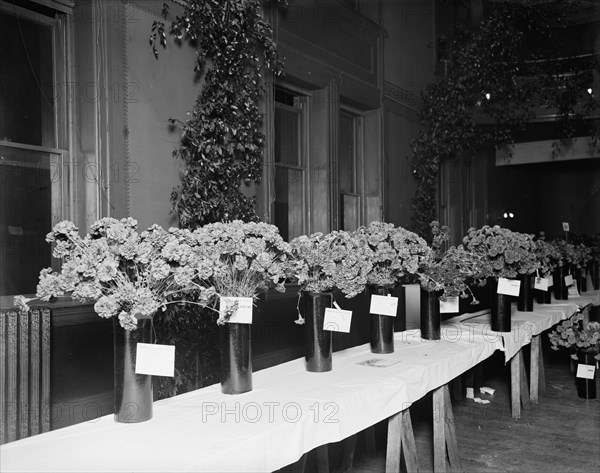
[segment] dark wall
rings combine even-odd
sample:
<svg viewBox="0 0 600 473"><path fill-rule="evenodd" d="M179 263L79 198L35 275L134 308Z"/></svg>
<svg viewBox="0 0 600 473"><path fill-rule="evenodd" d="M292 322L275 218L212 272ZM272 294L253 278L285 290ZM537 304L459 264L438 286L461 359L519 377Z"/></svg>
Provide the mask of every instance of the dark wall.
<svg viewBox="0 0 600 473"><path fill-rule="evenodd" d="M412 155L410 144L418 134L419 126L415 113L404 106L391 100L386 99L384 103L384 140L385 160L384 183L385 188L384 203L384 220L398 226L409 227L411 214L411 204L415 189L415 183L412 173Z"/></svg>
<svg viewBox="0 0 600 473"><path fill-rule="evenodd" d="M578 234L585 233L590 234L600 232L600 162L598 158L507 166L496 166L490 157L488 191L490 224L497 223L516 231L531 233L545 232L549 238L563 237L562 222L569 222L571 232ZM515 212L515 218L511 220L498 220L506 208Z"/></svg>

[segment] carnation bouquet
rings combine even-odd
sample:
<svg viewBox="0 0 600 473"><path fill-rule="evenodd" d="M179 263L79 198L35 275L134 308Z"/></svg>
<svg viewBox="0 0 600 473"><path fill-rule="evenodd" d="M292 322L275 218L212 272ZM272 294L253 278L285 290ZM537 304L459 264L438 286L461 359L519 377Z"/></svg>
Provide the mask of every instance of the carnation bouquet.
<svg viewBox="0 0 600 473"><path fill-rule="evenodd" d="M293 277L298 283L303 291L316 292L323 292L330 291L336 288L342 291L347 298L351 298L363 291L367 281L367 277L372 267L369 250L360 244L359 240L350 233L343 231L334 231L328 234L316 233L309 236L304 235L297 237L290 242L292 255L291 272Z"/></svg>
<svg viewBox="0 0 600 473"><path fill-rule="evenodd" d="M138 318L150 318L159 310L164 310L168 304L182 302L182 297L189 296L187 302L205 306L214 294L214 289L204 283L204 278L212 269L194 252L192 235L188 230L172 229L167 231L156 225L139 234L137 230L137 222L131 218L117 220L113 218L104 218L91 225L90 233L82 238L76 226L70 221L59 222L46 237L46 241L54 244L53 256L61 260L61 270L55 273L51 268L42 269L36 295L42 301L50 301L61 296L69 296L79 301L95 301L94 308L98 315L105 318L118 317L121 326L128 330L135 330ZM28 310L27 303L32 300L17 295L14 302L23 310Z"/></svg>
<svg viewBox="0 0 600 473"><path fill-rule="evenodd" d="M586 322L582 313L578 313L570 318L560 323L549 335L552 350L558 350L561 348L566 348L570 349L572 359L578 360L577 351L584 351L594 353L597 360L600 360L600 323L592 321Z"/></svg>
<svg viewBox="0 0 600 473"><path fill-rule="evenodd" d="M545 240L545 232L540 232L539 237L534 242L534 252L540 266L538 271L543 275L548 275L554 270L561 260L561 255L553 244Z"/></svg>
<svg viewBox="0 0 600 473"><path fill-rule="evenodd" d="M579 269L585 267L592 259L592 249L581 243L575 243L569 242L563 239L555 239L552 243L560 257L563 264Z"/></svg>
<svg viewBox="0 0 600 473"><path fill-rule="evenodd" d="M497 225L491 227L486 225L478 229L470 228L467 235L462 239L465 249L487 260L489 265L483 266L484 270L480 277L491 276L498 278L513 278L520 274L533 274L540 268L540 264L535 254L535 243L532 235L512 231Z"/></svg>
<svg viewBox="0 0 600 473"><path fill-rule="evenodd" d="M390 223L375 221L366 226L359 228L352 233L373 265L367 273L367 284L380 287L391 288L397 285L405 275L415 275L421 265L430 255L431 251L424 239L415 234L401 227L396 227Z"/></svg>
<svg viewBox="0 0 600 473"><path fill-rule="evenodd" d="M244 222L237 220L226 223L214 223L203 226L193 232L193 237L198 256L211 270L209 274L205 274L206 279L220 297L256 297L258 291L272 287L282 293L285 289L285 282L290 270L290 245L283 240L276 226L260 222ZM222 311L217 323L224 324L237 308L235 304Z"/></svg>
<svg viewBox="0 0 600 473"><path fill-rule="evenodd" d="M466 298L470 296L473 298L472 304L479 304L466 281L477 279L478 275L482 273L485 263L481 256L467 250L462 246L452 246L445 250L442 249L444 244L449 240L449 228L445 226L440 227L439 222L435 221L430 224L433 233L432 250L422 262L418 272L418 277L422 288L430 292L442 292L440 299L445 301L450 297L457 297Z"/></svg>

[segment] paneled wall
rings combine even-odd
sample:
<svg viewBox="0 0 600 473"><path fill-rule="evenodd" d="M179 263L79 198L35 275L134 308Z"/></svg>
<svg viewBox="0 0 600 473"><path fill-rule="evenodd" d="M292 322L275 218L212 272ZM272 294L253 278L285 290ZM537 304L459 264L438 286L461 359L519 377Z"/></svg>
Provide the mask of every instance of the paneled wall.
<svg viewBox="0 0 600 473"><path fill-rule="evenodd" d="M383 108L385 169L384 174L384 220L407 228L410 223L411 202L415 188L411 165L412 153L410 145L417 136L420 128L418 113L421 104L420 93L433 81L436 63L435 52L435 5L433 0L421 0L413 2L396 1L381 1L382 25L385 31L383 46L383 91L384 95Z"/></svg>

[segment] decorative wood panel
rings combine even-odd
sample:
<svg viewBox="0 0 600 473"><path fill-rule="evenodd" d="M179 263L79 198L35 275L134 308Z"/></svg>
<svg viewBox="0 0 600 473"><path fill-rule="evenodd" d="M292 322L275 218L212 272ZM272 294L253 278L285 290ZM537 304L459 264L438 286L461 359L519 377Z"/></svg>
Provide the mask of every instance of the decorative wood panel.
<svg viewBox="0 0 600 473"><path fill-rule="evenodd" d="M2 402L0 409L0 443L10 442L49 430L48 409L50 402L50 379L49 375L50 359L50 342L49 338L50 318L48 309L34 308L26 315L14 309L0 310L0 391Z"/></svg>

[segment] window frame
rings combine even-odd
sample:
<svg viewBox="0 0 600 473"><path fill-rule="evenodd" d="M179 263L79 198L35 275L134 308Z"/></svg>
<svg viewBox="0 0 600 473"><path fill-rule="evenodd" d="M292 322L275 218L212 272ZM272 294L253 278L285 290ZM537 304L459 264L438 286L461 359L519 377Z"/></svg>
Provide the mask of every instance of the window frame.
<svg viewBox="0 0 600 473"><path fill-rule="evenodd" d="M54 110L54 128L53 138L54 146L40 146L0 139L0 148L29 151L36 153L45 153L49 155L48 166L51 171L51 221L53 225L65 219L74 220L75 214L74 196L75 192L73 179L75 162L71 159L74 121L73 116L72 90L68 90L72 73L71 68L72 60L71 39L72 25L72 10L67 6L48 0L43 1L35 0L30 1L54 9L54 18L21 6L0 0L0 11L52 27L52 73L53 85L52 90ZM60 262L53 258L45 264L59 271Z"/></svg>
<svg viewBox="0 0 600 473"><path fill-rule="evenodd" d="M364 111L344 104L340 104L339 110L340 124L342 115L352 117L353 125L354 153L353 159L354 161L354 174L353 179L354 183L354 192L342 192L339 173L340 163L340 157L338 153L336 166L338 170L335 193L337 197L336 208L337 221L339 229L345 229L343 214L344 204L344 196L352 197L357 199L356 205L357 215L357 226L364 225L364 191L365 187L364 164ZM338 140L342 139L338 131Z"/></svg>
<svg viewBox="0 0 600 473"><path fill-rule="evenodd" d="M275 203L276 199L275 184L275 175L277 169L289 169L301 172L301 213L302 217L301 224L300 235L309 233L310 206L308 202L308 196L310 195L309 160L309 148L308 95L299 89L286 84L278 83L274 83L273 92L273 112L274 128L273 135L275 140L275 111L277 108L293 112L299 114L298 127L298 151L299 161L297 165L275 162L275 149L274 149L272 158L273 174L273 181L271 184L271 200L270 210L272 223L277 226L275 219ZM294 95L294 106L277 101L275 91L277 88L286 92ZM289 240L295 237L290 235Z"/></svg>

